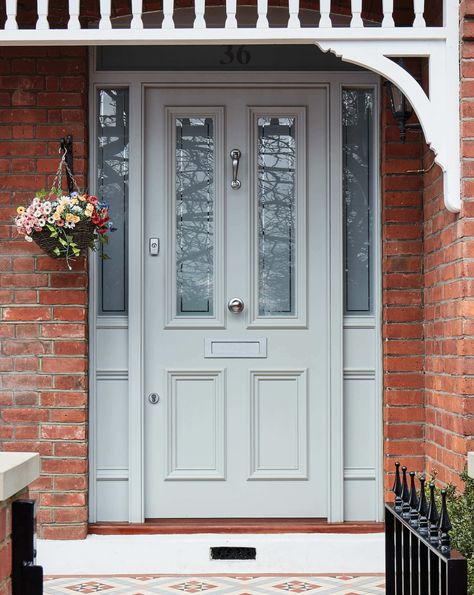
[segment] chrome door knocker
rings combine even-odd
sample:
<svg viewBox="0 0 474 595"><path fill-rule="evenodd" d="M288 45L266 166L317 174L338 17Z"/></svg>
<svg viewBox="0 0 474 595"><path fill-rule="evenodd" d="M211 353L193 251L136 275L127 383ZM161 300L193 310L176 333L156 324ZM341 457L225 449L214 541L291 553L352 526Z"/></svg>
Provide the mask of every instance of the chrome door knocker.
<svg viewBox="0 0 474 595"><path fill-rule="evenodd" d="M233 178L231 183L231 187L233 190L237 190L241 188L241 181L237 178L238 174L239 165L241 156L241 151L237 149L233 149L230 153L230 156L232 160L232 164Z"/></svg>

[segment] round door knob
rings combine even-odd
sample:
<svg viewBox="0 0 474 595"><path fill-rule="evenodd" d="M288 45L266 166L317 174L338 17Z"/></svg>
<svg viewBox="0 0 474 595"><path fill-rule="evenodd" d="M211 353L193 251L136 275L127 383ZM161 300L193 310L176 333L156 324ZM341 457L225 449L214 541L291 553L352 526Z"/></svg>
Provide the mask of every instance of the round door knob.
<svg viewBox="0 0 474 595"><path fill-rule="evenodd" d="M228 308L230 312L237 314L242 312L244 308L244 303L242 299L240 298L231 298L228 303Z"/></svg>

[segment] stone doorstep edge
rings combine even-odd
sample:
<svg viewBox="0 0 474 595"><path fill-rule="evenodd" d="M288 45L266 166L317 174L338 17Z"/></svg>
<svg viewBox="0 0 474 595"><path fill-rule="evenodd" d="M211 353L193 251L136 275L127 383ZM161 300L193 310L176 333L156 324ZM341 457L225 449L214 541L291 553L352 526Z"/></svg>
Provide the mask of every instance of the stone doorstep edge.
<svg viewBox="0 0 474 595"><path fill-rule="evenodd" d="M474 479L474 452L469 452L467 456L468 456L468 475L472 478Z"/></svg>
<svg viewBox="0 0 474 595"><path fill-rule="evenodd" d="M28 452L0 452L0 502L8 499L26 487L40 476L40 457L38 453Z"/></svg>

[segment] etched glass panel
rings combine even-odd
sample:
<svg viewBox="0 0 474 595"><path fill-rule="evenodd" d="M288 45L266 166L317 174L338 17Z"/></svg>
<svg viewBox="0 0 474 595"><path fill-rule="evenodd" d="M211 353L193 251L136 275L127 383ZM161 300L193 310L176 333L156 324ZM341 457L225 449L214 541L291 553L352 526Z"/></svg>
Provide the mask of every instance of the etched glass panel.
<svg viewBox="0 0 474 595"><path fill-rule="evenodd" d="M116 230L109 235L109 243L104 249L110 260L100 260L99 269L99 313L103 315L127 314L128 304L128 244L127 239L129 164L128 88L98 90L97 129L97 191L99 199L109 204L111 219Z"/></svg>
<svg viewBox="0 0 474 595"><path fill-rule="evenodd" d="M296 117L259 117L257 122L258 130L257 188L258 202L258 292L259 316L270 317L295 316L295 252L296 190L295 170L296 166L296 146L295 131Z"/></svg>
<svg viewBox="0 0 474 595"><path fill-rule="evenodd" d="M176 316L213 316L214 312L214 210L215 184L214 180L215 156L214 122L212 118L198 117L177 117L175 121L176 136L175 159L176 205Z"/></svg>
<svg viewBox="0 0 474 595"><path fill-rule="evenodd" d="M344 252L345 274L345 314L373 314L373 273L372 269L373 249L372 194L373 157L372 136L374 97L372 89L344 89L342 97L343 127L343 187L344 209Z"/></svg>

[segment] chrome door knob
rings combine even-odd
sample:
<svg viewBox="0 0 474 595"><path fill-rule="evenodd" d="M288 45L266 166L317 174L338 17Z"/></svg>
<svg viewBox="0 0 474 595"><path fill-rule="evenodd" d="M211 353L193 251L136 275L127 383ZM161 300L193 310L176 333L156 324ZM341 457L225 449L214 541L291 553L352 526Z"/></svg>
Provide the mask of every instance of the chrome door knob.
<svg viewBox="0 0 474 595"><path fill-rule="evenodd" d="M244 303L242 299L240 298L231 298L228 303L228 307L229 311L235 314L241 313L243 311L244 307Z"/></svg>

